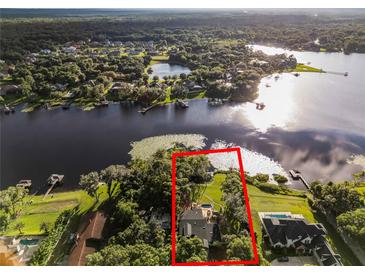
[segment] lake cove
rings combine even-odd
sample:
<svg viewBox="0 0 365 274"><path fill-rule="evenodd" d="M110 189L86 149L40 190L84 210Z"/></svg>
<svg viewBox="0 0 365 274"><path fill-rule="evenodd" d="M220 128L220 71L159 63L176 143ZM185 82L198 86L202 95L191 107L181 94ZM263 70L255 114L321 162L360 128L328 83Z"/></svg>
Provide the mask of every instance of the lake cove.
<svg viewBox="0 0 365 274"><path fill-rule="evenodd" d="M162 62L164 63L159 63L151 65L152 73L150 74L150 78L154 78L152 77L157 76L161 79L165 76L174 76L174 75L178 76L182 73L188 74L192 71L188 68L177 64L173 64Z"/></svg>
<svg viewBox="0 0 365 274"><path fill-rule="evenodd" d="M287 171L294 168L300 170L308 181L317 180L330 180L337 181L350 179L352 173L360 171L364 168L357 162L349 161L355 155L365 155L365 122L363 72L362 68L365 61L365 55L357 54L298 52L293 52L300 62L328 71L349 72L348 77L327 73L302 73L296 78L291 72L264 78L260 83L258 97L255 102L262 102L267 106L262 110L257 110L255 104L249 103L225 104L213 107L207 104L207 99L191 100L187 110L180 109L172 104L154 108L145 115L140 114L137 107L112 104L107 108L101 108L88 112L72 107L68 110L56 109L51 111L41 110L30 113L17 112L12 115L1 115L1 161L0 188L15 184L22 179L32 179L35 189L43 186L51 173L65 174L63 189L73 189L78 186L80 174L102 169L112 164L127 163L132 157L127 153L132 150L131 142L138 141L148 137L170 134L201 134L207 138L205 148L210 148L218 139L228 146L238 146L271 159ZM244 161L248 158L243 152L244 166L250 165Z"/></svg>

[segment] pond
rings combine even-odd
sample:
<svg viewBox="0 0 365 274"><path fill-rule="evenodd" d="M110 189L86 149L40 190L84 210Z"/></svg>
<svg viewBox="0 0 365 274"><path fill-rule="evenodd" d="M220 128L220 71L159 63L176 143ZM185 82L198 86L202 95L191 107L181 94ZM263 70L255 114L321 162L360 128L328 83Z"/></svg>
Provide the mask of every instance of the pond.
<svg viewBox="0 0 365 274"><path fill-rule="evenodd" d="M188 74L192 71L189 68L181 65L166 63L158 63L151 66L152 70L153 70L151 74L150 73L150 78L152 78L157 75L161 80L164 76L172 76L176 75L178 76L182 73Z"/></svg>
<svg viewBox="0 0 365 274"><path fill-rule="evenodd" d="M190 101L188 110L180 109L171 104L153 109L145 115L138 113L138 107L123 107L114 103L107 108L85 112L73 107L68 110L57 109L50 111L41 110L30 113L17 112L11 115L1 115L1 131L0 188L15 184L21 179L32 179L35 188L45 185L47 177L52 173L65 174L64 189L77 187L80 174L102 169L112 164L126 164L132 157L128 154L132 149L131 142L138 141L147 137L169 134L198 134L206 137L205 148L228 146L241 146L243 150L244 166L246 170L272 172L293 169L299 169L307 180L336 181L350 179L352 173L357 172L364 168L352 159L362 159L365 152L365 96L363 70L365 62L365 55L357 54L293 52L305 62L330 71L349 71L348 77L333 74L303 73L296 77L289 73L263 79L259 88L259 95L256 101L265 103L266 107L260 112L253 103L226 104L216 107L209 106L206 99ZM140 146L134 145L137 154ZM148 144L156 141L149 139Z"/></svg>

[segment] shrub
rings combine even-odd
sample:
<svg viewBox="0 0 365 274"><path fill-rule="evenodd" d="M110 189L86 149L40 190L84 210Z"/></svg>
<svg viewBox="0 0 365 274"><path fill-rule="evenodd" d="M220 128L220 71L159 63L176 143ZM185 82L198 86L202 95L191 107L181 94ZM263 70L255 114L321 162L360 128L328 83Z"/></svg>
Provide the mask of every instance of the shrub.
<svg viewBox="0 0 365 274"><path fill-rule="evenodd" d="M276 174L273 176L275 181L279 183L284 183L288 182L288 179L286 177L279 174Z"/></svg>
<svg viewBox="0 0 365 274"><path fill-rule="evenodd" d="M65 231L70 219L73 214L73 210L67 210L62 212L55 222L54 227L49 233L48 237L43 240L37 250L33 255L30 262L30 265L37 266L46 266L59 241Z"/></svg>

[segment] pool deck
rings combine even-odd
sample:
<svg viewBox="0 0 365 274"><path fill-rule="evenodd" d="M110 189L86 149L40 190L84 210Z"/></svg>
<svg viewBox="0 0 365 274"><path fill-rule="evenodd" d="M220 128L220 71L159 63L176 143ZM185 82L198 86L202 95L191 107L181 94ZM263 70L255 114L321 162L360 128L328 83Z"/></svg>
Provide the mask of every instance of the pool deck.
<svg viewBox="0 0 365 274"><path fill-rule="evenodd" d="M262 222L262 218L268 217L270 218L287 219L301 219L301 220L305 219L303 215L299 214L293 214L290 212L258 212L260 219Z"/></svg>

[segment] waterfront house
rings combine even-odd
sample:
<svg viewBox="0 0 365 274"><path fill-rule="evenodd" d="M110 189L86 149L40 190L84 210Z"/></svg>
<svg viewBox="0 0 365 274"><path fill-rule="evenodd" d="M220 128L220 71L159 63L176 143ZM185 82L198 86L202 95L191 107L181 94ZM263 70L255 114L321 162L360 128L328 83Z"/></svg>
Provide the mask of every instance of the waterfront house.
<svg viewBox="0 0 365 274"><path fill-rule="evenodd" d="M219 213L213 211L213 206L209 204L205 204L199 205L193 204L191 208L184 211L181 216L179 222L179 234L188 237L196 237L200 238L203 242L204 247L208 248L210 243L215 239L219 238L219 230L217 220L217 214Z"/></svg>
<svg viewBox="0 0 365 274"><path fill-rule="evenodd" d="M87 255L94 253L100 249L104 240L105 228L107 217L104 212L99 211L95 212L92 212L81 217L80 224L74 239L74 246L72 247L70 255L68 261L69 265L77 266L81 266L86 264L87 258L86 260Z"/></svg>
<svg viewBox="0 0 365 274"><path fill-rule="evenodd" d="M39 52L42 54L46 54L45 55L51 54L51 50L49 49L43 49Z"/></svg>
<svg viewBox="0 0 365 274"><path fill-rule="evenodd" d="M22 89L20 85L4 85L0 86L0 94L1 96L5 95L14 94L20 94L22 91Z"/></svg>
<svg viewBox="0 0 365 274"><path fill-rule="evenodd" d="M313 247L314 247L313 252L314 255L317 260L318 263L322 266L341 266L342 264L340 255L334 253L334 252L326 240L323 236L314 239L312 243Z"/></svg>
<svg viewBox="0 0 365 274"><path fill-rule="evenodd" d="M122 53L121 52L120 50L114 50L109 53L111 56L118 56Z"/></svg>
<svg viewBox="0 0 365 274"><path fill-rule="evenodd" d="M260 221L263 233L263 238L267 240L272 248L281 249L294 249L297 255L313 255L320 265L342 265L339 255L335 254L325 239L327 232L323 225L319 223L309 223L301 214L293 214L290 212L259 212Z"/></svg>
<svg viewBox="0 0 365 274"><path fill-rule="evenodd" d="M306 221L302 215L295 215L288 212L276 212L272 213L268 212L259 213L259 214L263 231L268 239L272 247L277 248L295 248L299 254L303 251L303 247L310 245L312 241L315 237L320 236L326 235L326 231L322 224L311 224Z"/></svg>
<svg viewBox="0 0 365 274"><path fill-rule="evenodd" d="M68 46L70 47L66 47L62 50L64 50L64 52L71 54L72 54L76 53L76 49L77 51L76 47L72 46Z"/></svg>

